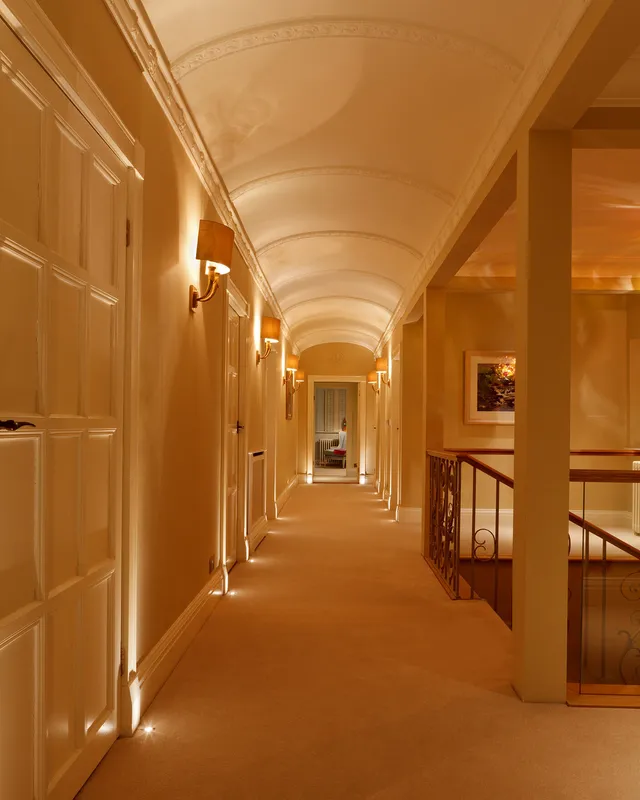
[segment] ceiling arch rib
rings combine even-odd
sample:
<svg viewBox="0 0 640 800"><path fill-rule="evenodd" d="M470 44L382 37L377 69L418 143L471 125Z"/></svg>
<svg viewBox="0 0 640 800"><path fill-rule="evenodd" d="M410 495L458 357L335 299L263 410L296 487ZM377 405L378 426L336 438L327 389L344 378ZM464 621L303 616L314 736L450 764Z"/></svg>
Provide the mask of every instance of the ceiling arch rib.
<svg viewBox="0 0 640 800"><path fill-rule="evenodd" d="M371 351L372 356L378 344L378 339L367 335L355 334L351 331L344 331L339 329L327 328L318 330L313 333L298 338L298 346L301 353L310 348L318 345L330 343L344 343L358 345L363 347Z"/></svg>
<svg viewBox="0 0 640 800"><path fill-rule="evenodd" d="M372 313L381 314L384 316L391 313L394 309L375 301L356 296L351 296L344 294L336 295L319 295L296 303L287 307L286 312L290 319L295 320L299 314L304 314L304 309L310 306L342 304L348 304L350 311L356 306L370 306Z"/></svg>
<svg viewBox="0 0 640 800"><path fill-rule="evenodd" d="M354 166L322 166L288 170L261 177L247 182L234 189L229 195L235 203L245 194L273 183L290 180L321 176L342 176L367 178L393 182L416 188L436 198L448 206L453 205L455 198L452 193L442 188L408 175Z"/></svg>
<svg viewBox="0 0 640 800"><path fill-rule="evenodd" d="M473 37L458 34L443 28L412 24L397 20L369 20L327 17L302 19L244 29L227 36L213 39L190 50L175 60L171 66L173 76L178 81L205 64L255 48L305 39L334 38L354 38L398 42L410 45L427 47L469 57L506 76L514 83L522 73L522 65L501 50Z"/></svg>
<svg viewBox="0 0 640 800"><path fill-rule="evenodd" d="M261 247L257 252L258 257L264 256L265 254L274 249L290 243L307 239L331 237L334 238L355 238L366 239L383 243L401 249L410 254L417 260L421 260L423 256L419 251L404 242L378 234L360 231L338 230L332 230L330 231L310 231L298 233L275 240Z"/></svg>
<svg viewBox="0 0 640 800"><path fill-rule="evenodd" d="M335 269L331 271L325 270L312 271L306 270L296 278L279 284L277 291L284 314L290 308L303 302L319 297L355 296L361 299L371 301L392 311L403 293L402 285L391 279L364 271Z"/></svg>
<svg viewBox="0 0 640 800"><path fill-rule="evenodd" d="M355 328L372 333L384 330L391 315L388 309L370 302L352 298L337 297L339 298L321 298L315 299L289 310L287 317L292 332L301 327L315 327L330 319L337 323L337 327L345 328Z"/></svg>

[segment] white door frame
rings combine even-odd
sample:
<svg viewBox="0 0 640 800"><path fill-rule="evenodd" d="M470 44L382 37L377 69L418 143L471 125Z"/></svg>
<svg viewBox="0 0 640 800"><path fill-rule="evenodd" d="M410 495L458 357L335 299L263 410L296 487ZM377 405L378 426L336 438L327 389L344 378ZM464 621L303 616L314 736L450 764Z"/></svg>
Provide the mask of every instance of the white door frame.
<svg viewBox="0 0 640 800"><path fill-rule="evenodd" d="M236 546L237 562L247 561L248 555L246 545L247 527L246 496L247 486L247 464L244 455L246 449L246 425L248 418L248 394L246 390L248 360L248 328L249 304L231 278L227 276L223 305L223 386L221 410L221 456L220 471L222 487L220 509L219 542L220 561L223 574L223 592L228 592L228 574L226 566L226 518L227 514L226 501L227 471L227 406L229 357L228 342L228 310L230 306L240 317L238 381L240 422L245 426L238 434L238 493L237 497L238 509L237 517Z"/></svg>
<svg viewBox="0 0 640 800"><path fill-rule="evenodd" d="M120 573L121 581L118 602L121 606L121 638L120 647L122 678L122 690L117 701L119 732L129 731L139 723L139 711L128 687L135 678L137 663L137 586L138 442L139 330L140 284L142 245L142 204L145 163L144 149L128 130L98 86L89 75L35 0L0 0L0 19L8 25L52 80L84 117L128 171L127 192L127 217L129 229L129 244L126 255L124 385L122 439L122 535L115 551L120 551L120 562L116 568Z"/></svg>
<svg viewBox="0 0 640 800"><path fill-rule="evenodd" d="M358 429L359 445L358 476L361 483L366 481L366 391L367 385L366 376L333 376L312 375L307 378L308 389L307 394L307 464L306 479L309 484L313 482L315 450L315 416L314 412L315 390L315 383L357 383L359 388L358 405Z"/></svg>

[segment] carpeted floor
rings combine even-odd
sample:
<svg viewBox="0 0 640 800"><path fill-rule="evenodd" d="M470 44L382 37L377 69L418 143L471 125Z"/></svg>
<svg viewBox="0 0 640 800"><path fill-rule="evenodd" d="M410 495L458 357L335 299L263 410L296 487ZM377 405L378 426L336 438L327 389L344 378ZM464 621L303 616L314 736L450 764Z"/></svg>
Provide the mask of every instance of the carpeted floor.
<svg viewBox="0 0 640 800"><path fill-rule="evenodd" d="M81 793L82 800L263 800L399 800L574 800L636 800L640 791L640 762L637 739L640 718L635 711L582 709L521 704L510 689L510 632L484 603L450 602L420 556L418 528L396 524L368 486L299 486L254 560L233 570L230 583L238 594L224 598L144 718L156 731L118 742Z"/></svg>

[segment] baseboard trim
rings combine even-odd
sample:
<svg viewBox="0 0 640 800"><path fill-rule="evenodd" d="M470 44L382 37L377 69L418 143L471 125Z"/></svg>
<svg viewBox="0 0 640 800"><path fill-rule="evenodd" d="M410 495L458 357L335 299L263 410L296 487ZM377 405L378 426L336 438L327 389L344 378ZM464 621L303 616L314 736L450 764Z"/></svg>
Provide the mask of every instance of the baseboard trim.
<svg viewBox="0 0 640 800"><path fill-rule="evenodd" d="M299 484L299 477L296 473L289 481L287 485L276 501L276 517L281 513L284 507L290 498L293 491Z"/></svg>
<svg viewBox="0 0 640 800"><path fill-rule="evenodd" d="M397 519L399 523L416 524L421 524L422 520L422 508L418 507L409 507L400 505L397 509Z"/></svg>
<svg viewBox="0 0 640 800"><path fill-rule="evenodd" d="M203 588L196 596L147 655L141 661L136 672L131 674L122 687L120 731L120 736L130 736L134 734L143 715L186 651L220 600L224 590L224 579L222 570L218 569Z"/></svg>
<svg viewBox="0 0 640 800"><path fill-rule="evenodd" d="M267 535L268 527L268 519L265 515L253 525L250 533L249 540L250 549L253 553Z"/></svg>

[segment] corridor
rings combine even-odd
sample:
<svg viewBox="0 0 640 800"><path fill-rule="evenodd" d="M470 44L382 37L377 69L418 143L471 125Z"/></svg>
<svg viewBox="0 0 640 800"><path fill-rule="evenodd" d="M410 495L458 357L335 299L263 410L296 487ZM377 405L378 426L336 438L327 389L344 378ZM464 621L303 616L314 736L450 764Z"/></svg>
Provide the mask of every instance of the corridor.
<svg viewBox="0 0 640 800"><path fill-rule="evenodd" d="M231 574L232 594L223 599L146 714L134 738L119 740L80 794L81 800L136 800L162 798L177 800L303 800L429 798L435 800L565 798L633 800L637 795L638 776L635 716L630 712L521 704L510 689L509 631L484 603L450 602L420 556L418 527L396 524L370 487L343 485L300 486L250 563L238 566Z"/></svg>

